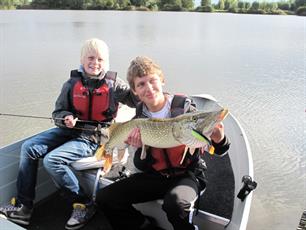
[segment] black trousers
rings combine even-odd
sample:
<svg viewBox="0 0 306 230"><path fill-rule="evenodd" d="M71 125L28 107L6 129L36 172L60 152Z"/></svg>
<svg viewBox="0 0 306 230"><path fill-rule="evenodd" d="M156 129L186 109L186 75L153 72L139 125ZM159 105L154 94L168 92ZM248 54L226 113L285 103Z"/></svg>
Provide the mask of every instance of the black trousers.
<svg viewBox="0 0 306 230"><path fill-rule="evenodd" d="M138 230L145 220L145 217L131 205L134 204L160 199L164 200L162 208L166 213L169 221L173 226L174 230L193 230L194 226L189 223L189 211L198 195L198 182L189 174L172 177L166 177L158 174L144 173L137 173L127 178L114 183L102 189L97 192L97 203L108 219L114 230L122 230L129 229Z"/></svg>

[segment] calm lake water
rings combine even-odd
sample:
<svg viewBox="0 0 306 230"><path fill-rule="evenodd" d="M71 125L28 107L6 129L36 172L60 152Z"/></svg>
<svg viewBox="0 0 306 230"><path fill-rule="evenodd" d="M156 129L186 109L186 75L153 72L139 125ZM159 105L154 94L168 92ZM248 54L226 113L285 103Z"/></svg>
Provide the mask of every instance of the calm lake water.
<svg viewBox="0 0 306 230"><path fill-rule="evenodd" d="M207 93L214 96L236 116L246 131L253 154L255 178L259 185L254 194L247 230L283 230L296 229L302 212L306 207L306 143L305 139L306 115L305 111L306 27L305 17L193 13L89 11L32 11L0 11L0 113L8 113L43 116L50 117L57 96L63 83L69 76L70 70L78 67L80 48L84 40L93 37L101 38L109 44L111 52L111 68L119 72L121 78L125 79L126 70L131 59L139 55L147 55L157 60L164 70L168 91L189 94ZM52 126L48 120L0 117L0 147Z"/></svg>

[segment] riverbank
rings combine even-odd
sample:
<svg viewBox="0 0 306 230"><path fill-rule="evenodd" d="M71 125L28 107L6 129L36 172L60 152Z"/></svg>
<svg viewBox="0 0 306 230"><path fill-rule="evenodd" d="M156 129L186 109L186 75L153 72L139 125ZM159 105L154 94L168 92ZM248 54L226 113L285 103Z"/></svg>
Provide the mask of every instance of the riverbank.
<svg viewBox="0 0 306 230"><path fill-rule="evenodd" d="M34 0L30 3L22 4L18 1L12 1L4 3L0 1L0 9L34 9L41 10L45 9L66 10L108 10L131 11L158 11L195 12L224 13L247 14L274 15L293 15L306 16L306 0L296 0L293 2L289 1L271 2L248 2L232 0L219 0L217 4L212 4L210 0L202 0L200 6L195 6L195 0L164 0L160 1L154 0L113 0L91 1L73 1L69 0L63 1L48 1Z"/></svg>

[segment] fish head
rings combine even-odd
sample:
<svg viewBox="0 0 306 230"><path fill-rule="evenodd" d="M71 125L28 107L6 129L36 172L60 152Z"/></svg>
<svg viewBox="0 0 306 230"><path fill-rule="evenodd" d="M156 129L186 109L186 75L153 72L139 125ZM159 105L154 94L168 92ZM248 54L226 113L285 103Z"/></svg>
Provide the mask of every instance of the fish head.
<svg viewBox="0 0 306 230"><path fill-rule="evenodd" d="M207 137L209 137L211 134L215 126L219 123L224 120L228 113L228 109L222 108L220 110L214 111L206 112L208 111L199 111L192 113L188 114L190 115L184 114L187 115L185 120L183 123L183 129L188 130L194 131L198 133Z"/></svg>

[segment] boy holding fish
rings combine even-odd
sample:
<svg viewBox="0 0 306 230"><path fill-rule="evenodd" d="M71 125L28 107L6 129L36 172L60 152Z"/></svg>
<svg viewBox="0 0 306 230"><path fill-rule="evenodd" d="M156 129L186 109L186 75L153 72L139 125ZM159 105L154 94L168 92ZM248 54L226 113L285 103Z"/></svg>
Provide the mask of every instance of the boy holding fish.
<svg viewBox="0 0 306 230"><path fill-rule="evenodd" d="M133 204L141 203L158 199L163 199L162 209L166 212L169 221L175 230L192 230L198 227L189 222L189 211L200 193L206 186L204 172L205 168L205 164L201 158L201 153L200 149L190 149L186 152L186 146L182 145L170 148L159 148L147 146L144 152L142 149L143 145L142 140L142 134L139 128L135 128L129 133L126 143L138 148L134 156L134 165L142 171L112 184L98 191L97 196L97 203L109 220L114 230L122 230L127 229L140 230L159 229L151 220L133 207ZM130 64L127 75L127 79L132 90L137 95L141 102L136 108L136 114L135 118L168 118L175 117L181 114L197 111L190 98L183 96L167 94L163 92L164 78L163 73L159 66L152 60L146 57L136 57ZM222 123L218 123L210 134L210 139L217 155L221 155L225 154L229 148L230 144L224 133L224 128ZM163 137L162 133L158 134Z"/></svg>

